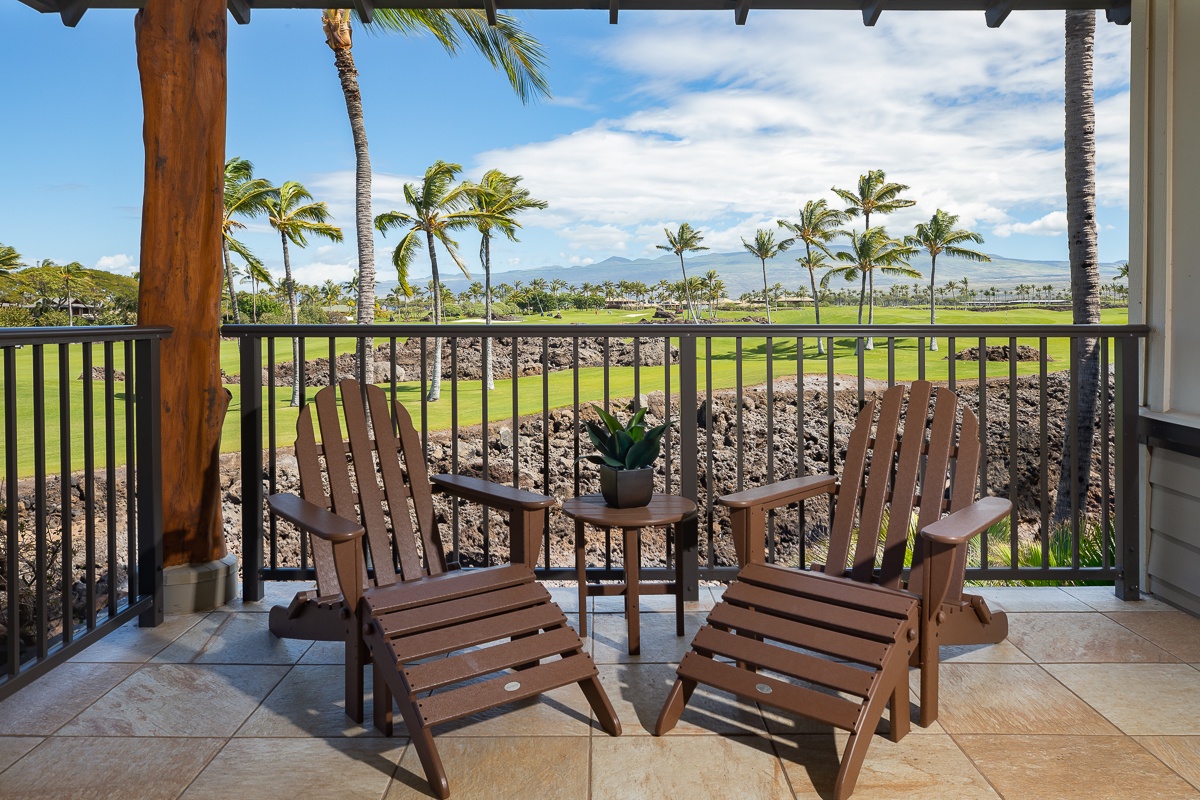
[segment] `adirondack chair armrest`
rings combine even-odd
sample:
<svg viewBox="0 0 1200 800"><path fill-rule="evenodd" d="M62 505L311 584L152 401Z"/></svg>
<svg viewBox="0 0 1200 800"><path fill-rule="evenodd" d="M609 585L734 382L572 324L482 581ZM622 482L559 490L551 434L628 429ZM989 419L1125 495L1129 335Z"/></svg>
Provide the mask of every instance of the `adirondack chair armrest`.
<svg viewBox="0 0 1200 800"><path fill-rule="evenodd" d="M823 494L829 494L836 491L837 481L833 475L814 475L771 483L766 485L719 497L716 502L732 509L757 508L770 509L811 498Z"/></svg>
<svg viewBox="0 0 1200 800"><path fill-rule="evenodd" d="M558 502L551 497L478 478L459 475L442 474L431 476L430 481L442 492L489 507L512 511L531 511L554 507Z"/></svg>
<svg viewBox="0 0 1200 800"><path fill-rule="evenodd" d="M313 504L294 494L282 493L269 496L268 504L273 513L309 533L336 545L340 543L360 538L365 534L364 528L360 525Z"/></svg>
<svg viewBox="0 0 1200 800"><path fill-rule="evenodd" d="M941 607L954 583L961 585L962 577L961 566L962 558L956 559L956 553L977 535L1006 517L1011 511L1011 501L995 497L985 497L922 529L921 536L925 546L922 595L925 622L931 624L941 622Z"/></svg>
<svg viewBox="0 0 1200 800"><path fill-rule="evenodd" d="M523 564L531 569L536 568L545 522L545 509L557 506L557 501L551 497L474 477L444 474L431 476L430 480L438 491L488 507L509 512L510 532L510 561L514 564Z"/></svg>
<svg viewBox="0 0 1200 800"><path fill-rule="evenodd" d="M921 534L926 540L940 544L953 546L963 544L1006 517L1011 512L1011 501L997 497L984 497L965 508L961 509L922 529Z"/></svg>

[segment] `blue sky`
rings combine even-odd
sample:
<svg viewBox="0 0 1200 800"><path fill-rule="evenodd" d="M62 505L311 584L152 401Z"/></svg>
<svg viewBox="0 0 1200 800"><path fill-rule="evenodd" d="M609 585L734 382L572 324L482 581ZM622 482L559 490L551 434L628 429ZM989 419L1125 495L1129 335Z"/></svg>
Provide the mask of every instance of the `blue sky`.
<svg viewBox="0 0 1200 800"><path fill-rule="evenodd" d="M1016 258L1065 260L1067 252L1062 173L1062 12L1016 12L1000 30L988 29L979 13L884 13L875 29L863 27L858 13L752 12L747 26L734 26L731 13L622 13L619 26L609 26L606 12L525 12L524 24L548 49L553 99L522 107L500 76L471 51L451 60L433 41L357 33L355 45L375 177L375 213L401 206L403 182L415 180L436 158L462 163L469 178L493 167L524 176L527 187L551 207L525 216L521 243L497 246L493 256L497 270L652 255L665 227L687 221L706 232L706 244L719 251L740 249L739 240L816 197L832 198L831 185L852 188L860 172L877 167L909 186L918 207L885 220L895 236L943 207L986 237L985 251ZM2 96L7 120L0 128L0 242L14 246L29 260L48 258L128 272L137 268L142 180L141 115L132 11L90 11L75 30L11 1L0 5L0 62L8 79ZM317 12L259 10L248 27L230 23L228 153L253 160L257 174L276 182L299 180L331 207L337 224L352 228L354 158L342 95ZM1106 262L1127 257L1129 29L1108 24L1100 16L1096 64L1100 256ZM299 281L349 278L356 260L352 234L342 246L316 242L292 259ZM274 272L282 273L278 239L264 224L251 223L243 238ZM377 239L379 278L390 279L390 240ZM466 232L459 238L467 263L475 263L476 236Z"/></svg>

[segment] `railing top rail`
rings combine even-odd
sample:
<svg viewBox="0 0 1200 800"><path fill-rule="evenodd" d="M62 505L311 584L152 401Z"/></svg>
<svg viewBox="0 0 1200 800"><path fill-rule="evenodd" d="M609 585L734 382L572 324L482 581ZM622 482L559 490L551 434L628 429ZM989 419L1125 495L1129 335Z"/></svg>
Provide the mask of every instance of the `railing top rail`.
<svg viewBox="0 0 1200 800"><path fill-rule="evenodd" d="M955 324L802 325L742 323L696 324L629 323L508 324L449 323L436 326L427 323L323 325L252 324L224 325L222 336L262 338L301 336L314 337L388 338L393 337L478 337L507 338L515 335L524 338L672 337L693 336L697 338L730 337L869 337L902 338L928 337L993 338L1049 336L1054 337L1095 337L1140 338L1149 335L1150 327L1142 324L1081 325L1065 324Z"/></svg>
<svg viewBox="0 0 1200 800"><path fill-rule="evenodd" d="M165 339L171 336L173 328L166 326L59 326L57 327L38 327L0 328L0 347L68 343L101 342L158 339Z"/></svg>

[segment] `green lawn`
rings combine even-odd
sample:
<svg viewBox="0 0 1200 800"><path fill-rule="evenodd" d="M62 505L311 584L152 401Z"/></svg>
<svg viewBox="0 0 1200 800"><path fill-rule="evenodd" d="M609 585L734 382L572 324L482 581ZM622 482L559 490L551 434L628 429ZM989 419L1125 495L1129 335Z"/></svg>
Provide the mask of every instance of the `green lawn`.
<svg viewBox="0 0 1200 800"><path fill-rule="evenodd" d="M742 385L759 384L766 380L767 362L765 337L743 339L740 360L734 338L712 339L712 382L715 389L735 387L740 364ZM34 473L33 411L33 347L17 350L17 386L18 464L22 477ZM442 400L428 405L428 426L434 430L450 428L452 397L457 390L458 425L480 424L482 408L481 381L443 382ZM59 386L59 348L45 348L46 455L48 473L60 473ZM1070 322L1070 312L1025 309L1011 312L938 311L939 324L1064 324ZM83 415L82 346L67 347L70 381L71 469L82 469L84 452ZM562 320L531 315L522 321L526 324L635 322L651 312L564 312ZM289 406L290 387L279 386L275 392L277 442L282 445L292 444L297 410ZM488 398L488 419L493 422L513 418L513 382L499 379ZM519 416L542 411L543 375L518 379ZM771 352L775 378L796 374L796 339L775 339ZM895 369L897 379L905 380L917 377L918 356L916 339L896 340ZM552 373L546 381L551 407L569 406L574 402L573 371ZM604 369L595 366L579 370L579 397L582 402L601 401L604 389ZM233 399L225 424L221 450L236 451L240 445L240 387L232 385ZM876 311L876 325L928 323L928 310L883 308ZM888 352L885 339L877 338L875 349L864 354L865 376L880 379L888 378ZM855 376L859 366L852 339L834 341L834 371ZM96 464L104 464L103 381L94 383ZM936 353L926 353L926 377L942 381L948 377L947 344L943 338ZM634 369L613 367L609 372L610 393L614 398L633 394ZM124 459L124 383L117 387L115 436L118 463ZM398 384L396 396L410 408L419 426L420 390L415 381ZM665 375L661 367L642 367L640 379L642 393L663 389ZM856 322L856 307L822 308L822 323L849 324ZM221 368L232 374L240 371L237 341L221 341ZM815 340L805 340L805 373L825 373L827 358L818 357ZM1049 340L1050 369L1064 369L1068 363L1067 340ZM812 310L787 310L774 313L775 321L787 324L812 324ZM329 340L307 340L305 358L327 357ZM979 377L976 362L956 362L956 374L961 380ZM1126 309L1105 309L1104 323L1117 324L1127 322ZM275 361L291 360L290 340L277 340ZM704 392L706 344L698 343L700 391ZM1008 363L987 363L988 375L1007 375ZM337 338L338 353L353 352L354 339ZM1038 371L1037 362L1018 365L1021 375ZM125 369L120 346L114 362L116 369ZM672 391L678 390L678 367L672 369ZM957 350L977 344L976 340L958 340ZM95 364L103 364L101 347L93 350ZM1038 341L1021 339L1020 343L1038 347ZM736 320L744 312L721 314ZM0 446L7 446L0 428ZM269 434L264 418L264 442ZM318 390L310 387L309 398Z"/></svg>

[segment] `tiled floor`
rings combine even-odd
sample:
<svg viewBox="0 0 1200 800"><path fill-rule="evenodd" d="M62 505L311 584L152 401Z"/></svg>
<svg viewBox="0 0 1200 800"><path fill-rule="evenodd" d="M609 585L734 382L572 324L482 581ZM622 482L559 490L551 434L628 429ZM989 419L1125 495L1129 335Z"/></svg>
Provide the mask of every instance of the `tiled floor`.
<svg viewBox="0 0 1200 800"><path fill-rule="evenodd" d="M0 704L0 798L364 798L430 797L415 753L401 733L389 740L350 722L343 713L340 645L275 640L267 631L267 608L288 600L297 586L268 584L268 599L208 614L171 618L157 630L126 627ZM1200 798L1200 621L1153 600L1121 604L1107 588L986 589L989 604L1010 614L1011 637L997 646L943 649L940 721L894 744L881 736L872 741L855 798ZM619 604L594 600L588 645L625 730L617 739L600 730L579 690L572 685L506 712L476 715L442 727L436 739L456 798L829 798L845 734L699 689L675 731L660 739L649 735L688 639L676 638L670 597L643 597L642 657L628 657ZM703 589L704 601L689 608L686 630L692 635L721 589ZM578 612L573 588L552 590L574 623Z"/></svg>

